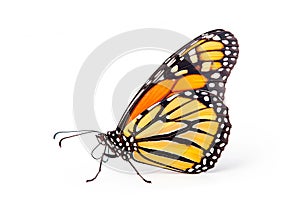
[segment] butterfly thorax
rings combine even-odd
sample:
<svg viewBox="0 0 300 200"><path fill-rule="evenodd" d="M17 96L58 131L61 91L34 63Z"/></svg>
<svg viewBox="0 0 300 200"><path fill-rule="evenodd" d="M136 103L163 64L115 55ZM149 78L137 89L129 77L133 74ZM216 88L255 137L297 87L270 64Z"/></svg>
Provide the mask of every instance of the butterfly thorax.
<svg viewBox="0 0 300 200"><path fill-rule="evenodd" d="M129 159L132 152L137 150L137 145L133 137L127 137L123 134L122 133L115 130L116 131L108 131L106 135L107 140L107 144L111 151L117 155L118 157L122 157L122 159L127 160Z"/></svg>

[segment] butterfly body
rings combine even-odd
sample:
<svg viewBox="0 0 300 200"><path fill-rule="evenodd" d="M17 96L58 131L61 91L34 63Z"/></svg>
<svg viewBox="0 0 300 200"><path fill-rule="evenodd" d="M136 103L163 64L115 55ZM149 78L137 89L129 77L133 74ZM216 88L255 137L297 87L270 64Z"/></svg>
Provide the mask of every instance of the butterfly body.
<svg viewBox="0 0 300 200"><path fill-rule="evenodd" d="M138 175L142 177L131 163L132 160L145 164L183 173L200 173L206 171L214 166L228 142L231 126L229 120L228 109L224 102L225 85L238 56L238 44L236 39L230 32L219 29L202 34L181 48L167 59L150 77L137 93L123 115L115 131L110 131L105 134L101 133L96 137L112 153L102 153L102 160L104 156L111 158L119 157L129 162L136 171Z"/></svg>
<svg viewBox="0 0 300 200"><path fill-rule="evenodd" d="M111 156L112 155L116 157L120 157L124 160L127 160L131 158L131 153L135 150L137 145L133 137L127 137L123 134L115 130L116 131L109 131L106 133L104 138L105 138L103 142L107 145L111 152Z"/></svg>

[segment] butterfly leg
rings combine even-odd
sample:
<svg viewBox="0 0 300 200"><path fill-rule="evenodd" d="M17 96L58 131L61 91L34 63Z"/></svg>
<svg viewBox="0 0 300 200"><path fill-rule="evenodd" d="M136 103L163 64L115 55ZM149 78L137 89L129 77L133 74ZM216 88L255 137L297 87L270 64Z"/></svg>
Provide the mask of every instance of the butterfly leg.
<svg viewBox="0 0 300 200"><path fill-rule="evenodd" d="M118 156L112 155L110 153L110 149L108 148L107 147L105 152L104 150L105 159L104 157L102 162L104 163L108 162L109 158L114 158ZM95 146L91 153L91 156L96 160L98 160L102 157L98 157L94 155L94 153L100 145L106 145L102 143L98 136L96 136L97 139L99 143L97 143L99 144Z"/></svg>
<svg viewBox="0 0 300 200"><path fill-rule="evenodd" d="M129 159L128 161L133 168L137 174L139 176L147 183L151 183L151 181L145 179L138 171L135 167L130 161Z"/></svg>
<svg viewBox="0 0 300 200"><path fill-rule="evenodd" d="M105 163L108 162L108 161L110 157L106 155L110 155L109 152L109 148L107 148L107 153L105 153L106 159L102 161Z"/></svg>
<svg viewBox="0 0 300 200"><path fill-rule="evenodd" d="M120 157L118 155L114 154L107 154L105 153L104 155L109 158L115 158Z"/></svg>
<svg viewBox="0 0 300 200"><path fill-rule="evenodd" d="M102 161L103 163L103 157L104 157L107 146L105 146L104 152L101 157L100 163L98 171L94 177L94 178L86 180L86 182L90 182L95 180L101 171Z"/></svg>
<svg viewBox="0 0 300 200"><path fill-rule="evenodd" d="M102 157L96 157L94 154L95 150L101 145L100 143L95 147L94 148L91 152L92 153L90 153L92 157L96 160L98 160Z"/></svg>
<svg viewBox="0 0 300 200"><path fill-rule="evenodd" d="M107 158L107 160L102 162L106 163L107 162L109 158L115 158L120 157L116 154L110 154L109 147L107 153L104 153L104 154ZM113 153L113 152L112 151L112 153Z"/></svg>
<svg viewBox="0 0 300 200"><path fill-rule="evenodd" d="M110 154L108 150L108 153L103 154L105 155L107 159L102 161L105 163L110 159L108 158L115 158L120 157L118 155L114 154Z"/></svg>

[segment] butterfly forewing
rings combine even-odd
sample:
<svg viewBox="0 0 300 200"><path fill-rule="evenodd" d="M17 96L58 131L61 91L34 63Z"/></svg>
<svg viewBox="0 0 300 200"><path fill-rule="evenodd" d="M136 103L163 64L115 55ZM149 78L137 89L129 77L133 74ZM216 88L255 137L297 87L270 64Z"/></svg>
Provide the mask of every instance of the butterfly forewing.
<svg viewBox="0 0 300 200"><path fill-rule="evenodd" d="M209 91L223 99L224 100L225 84L230 73L236 62L238 55L238 43L234 36L229 32L219 29L201 35L190 42L181 48L167 59L151 76L142 87L131 102L121 119L118 126L118 130L122 131L126 125L128 123L149 107L159 102L175 93L182 91L199 89Z"/></svg>

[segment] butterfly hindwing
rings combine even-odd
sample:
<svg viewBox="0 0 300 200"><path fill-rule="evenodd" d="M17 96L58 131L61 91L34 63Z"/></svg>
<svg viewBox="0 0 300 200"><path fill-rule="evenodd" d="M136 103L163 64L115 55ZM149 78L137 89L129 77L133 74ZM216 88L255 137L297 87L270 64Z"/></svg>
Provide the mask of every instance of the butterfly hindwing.
<svg viewBox="0 0 300 200"><path fill-rule="evenodd" d="M228 117L228 110L219 97L209 92L202 90L187 90L173 95L150 107L139 115L129 123L128 123L123 132L126 137L133 137L137 145L135 150L132 155L133 159L139 162L181 172L190 173L199 173L213 167L227 143L227 139L229 134L229 130L231 126Z"/></svg>

